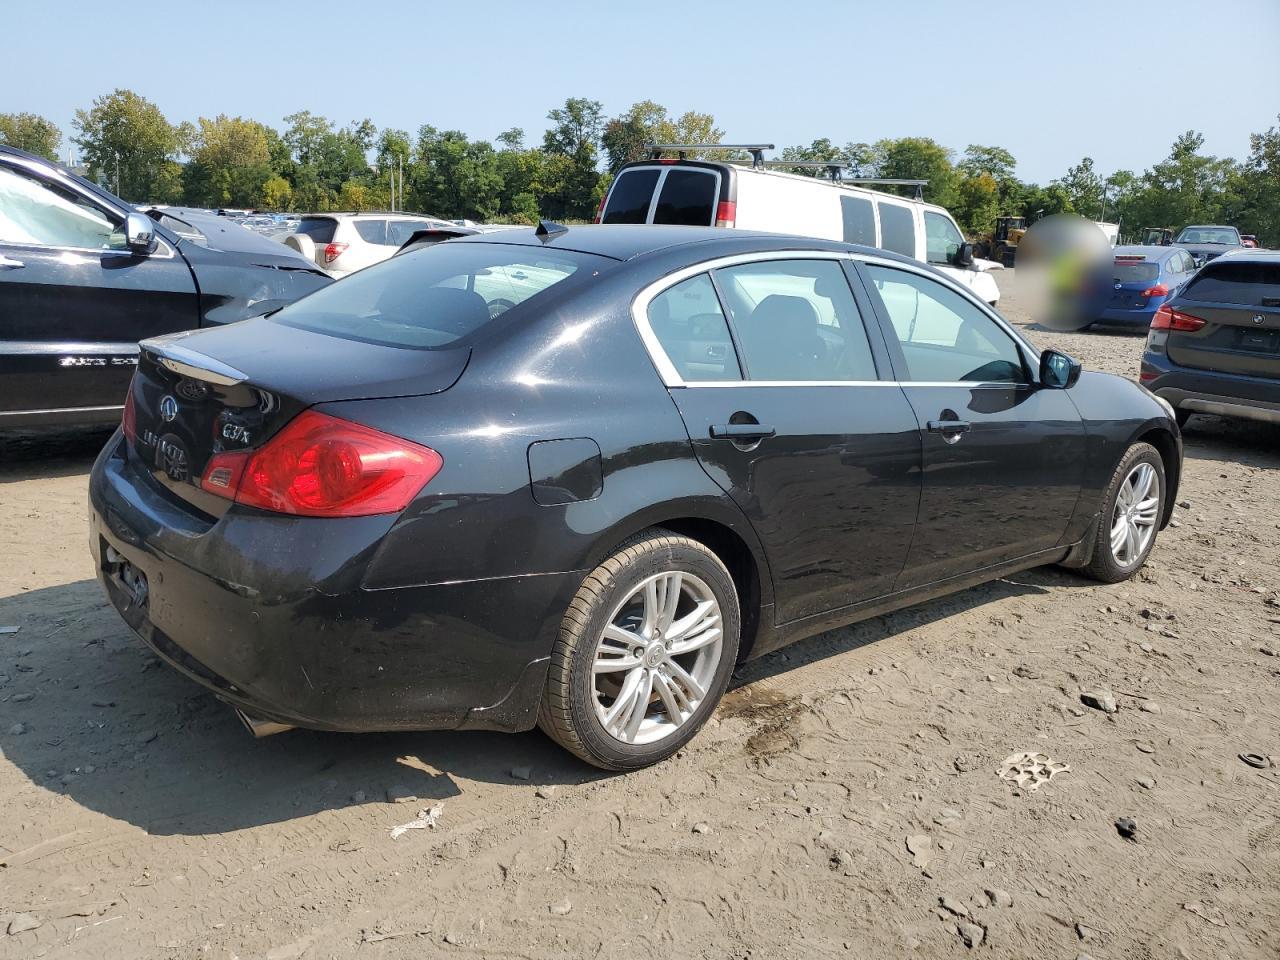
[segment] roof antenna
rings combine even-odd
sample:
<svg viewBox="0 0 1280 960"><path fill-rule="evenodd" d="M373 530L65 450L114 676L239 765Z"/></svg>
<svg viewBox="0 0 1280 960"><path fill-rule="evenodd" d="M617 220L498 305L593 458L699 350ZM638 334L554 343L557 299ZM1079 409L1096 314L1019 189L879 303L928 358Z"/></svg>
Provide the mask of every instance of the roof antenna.
<svg viewBox="0 0 1280 960"><path fill-rule="evenodd" d="M568 227L562 224L552 221L541 219L535 231L535 235L544 241L544 242L555 237L568 232Z"/></svg>

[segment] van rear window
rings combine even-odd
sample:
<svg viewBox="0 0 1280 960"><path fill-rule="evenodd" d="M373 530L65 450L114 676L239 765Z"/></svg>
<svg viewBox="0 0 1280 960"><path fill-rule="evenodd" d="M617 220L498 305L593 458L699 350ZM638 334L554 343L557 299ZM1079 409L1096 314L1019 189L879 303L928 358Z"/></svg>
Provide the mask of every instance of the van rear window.
<svg viewBox="0 0 1280 960"><path fill-rule="evenodd" d="M656 169L636 169L622 172L615 182L609 197L602 221L606 224L641 224L645 223L655 187L660 171Z"/></svg>
<svg viewBox="0 0 1280 960"><path fill-rule="evenodd" d="M308 235L316 244L326 244L332 241L336 230L337 221L329 217L313 217L311 218L304 218L299 222L296 233Z"/></svg>
<svg viewBox="0 0 1280 960"><path fill-rule="evenodd" d="M1190 281L1181 296L1198 301L1226 303L1260 307L1280 307L1280 263L1219 262L1207 265Z"/></svg>
<svg viewBox="0 0 1280 960"><path fill-rule="evenodd" d="M659 224L667 224L712 226L717 200L718 181L716 176L708 172L685 169L669 169L652 222Z"/></svg>
<svg viewBox="0 0 1280 960"><path fill-rule="evenodd" d="M874 212L872 203L869 199L853 196L842 196L840 200L843 225L843 242L875 247L876 242Z"/></svg>
<svg viewBox="0 0 1280 960"><path fill-rule="evenodd" d="M915 257L915 231L912 211L907 207L881 202L879 207L882 241L880 245L884 249L911 257Z"/></svg>

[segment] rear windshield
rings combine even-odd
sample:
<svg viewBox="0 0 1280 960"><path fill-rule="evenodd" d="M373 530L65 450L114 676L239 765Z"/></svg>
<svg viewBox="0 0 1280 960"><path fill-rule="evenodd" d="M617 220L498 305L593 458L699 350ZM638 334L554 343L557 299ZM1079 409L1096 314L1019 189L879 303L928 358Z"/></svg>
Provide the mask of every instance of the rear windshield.
<svg viewBox="0 0 1280 960"><path fill-rule="evenodd" d="M1239 244L1240 240L1239 234L1234 228L1218 227L1187 227L1179 235L1176 242L1187 243L1204 243Z"/></svg>
<svg viewBox="0 0 1280 960"><path fill-rule="evenodd" d="M308 235L314 242L327 244L332 241L337 224L336 220L326 217L321 218L306 218L300 221L296 229L296 233Z"/></svg>
<svg viewBox="0 0 1280 960"><path fill-rule="evenodd" d="M1131 261L1116 259L1113 263L1113 270L1112 275L1115 282L1123 283L1132 282L1145 282L1157 280L1159 274L1159 268L1156 263L1141 261Z"/></svg>
<svg viewBox="0 0 1280 960"><path fill-rule="evenodd" d="M1183 292L1183 297L1201 301L1272 307L1280 307L1280 264L1271 263L1227 262L1216 262L1204 267L1190 282Z"/></svg>
<svg viewBox="0 0 1280 960"><path fill-rule="evenodd" d="M704 171L684 169L670 169L663 185L653 221L657 224L693 225L711 226L718 198L718 181L716 175Z"/></svg>
<svg viewBox="0 0 1280 960"><path fill-rule="evenodd" d="M607 224L644 224L646 220L653 193L660 171L656 169L633 169L620 174L611 191L602 221Z"/></svg>
<svg viewBox="0 0 1280 960"><path fill-rule="evenodd" d="M593 255L534 247L493 243L443 243L406 253L358 272L277 312L270 319L291 326L363 342L419 349L443 348L476 332L517 305L534 299L554 285L588 278L607 261Z"/></svg>

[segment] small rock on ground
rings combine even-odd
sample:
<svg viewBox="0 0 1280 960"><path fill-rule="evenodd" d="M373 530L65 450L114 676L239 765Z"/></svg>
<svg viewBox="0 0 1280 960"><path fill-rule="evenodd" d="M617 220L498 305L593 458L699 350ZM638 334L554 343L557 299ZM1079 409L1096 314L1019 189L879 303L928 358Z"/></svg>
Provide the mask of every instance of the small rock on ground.
<svg viewBox="0 0 1280 960"><path fill-rule="evenodd" d="M984 891L991 905L999 907L1011 907L1013 903L1013 898L1007 891L997 888L991 888Z"/></svg>
<svg viewBox="0 0 1280 960"><path fill-rule="evenodd" d="M699 821L692 825L692 832L696 834L708 834L712 831L710 825L704 821Z"/></svg>
<svg viewBox="0 0 1280 960"><path fill-rule="evenodd" d="M962 923L957 925L957 931L967 947L971 949L981 945L985 937L985 931L983 927L973 923Z"/></svg>
<svg viewBox="0 0 1280 960"><path fill-rule="evenodd" d="M408 787L402 784L395 784L388 788L386 792L387 802L392 803L407 803L416 801L419 799L413 791Z"/></svg>
<svg viewBox="0 0 1280 960"><path fill-rule="evenodd" d="M510 769L510 774L514 779L521 780L530 780L532 769L530 766L517 766Z"/></svg>
<svg viewBox="0 0 1280 960"><path fill-rule="evenodd" d="M42 925L42 921L36 917L28 913L17 913L11 918L7 928L7 935L15 935L38 928Z"/></svg>
<svg viewBox="0 0 1280 960"><path fill-rule="evenodd" d="M548 909L551 914L557 916L566 916L572 911L572 903L567 899L551 904Z"/></svg>
<svg viewBox="0 0 1280 960"><path fill-rule="evenodd" d="M1080 694L1080 700L1085 705L1110 714L1117 712L1118 708L1114 695L1110 691L1102 689L1094 689Z"/></svg>

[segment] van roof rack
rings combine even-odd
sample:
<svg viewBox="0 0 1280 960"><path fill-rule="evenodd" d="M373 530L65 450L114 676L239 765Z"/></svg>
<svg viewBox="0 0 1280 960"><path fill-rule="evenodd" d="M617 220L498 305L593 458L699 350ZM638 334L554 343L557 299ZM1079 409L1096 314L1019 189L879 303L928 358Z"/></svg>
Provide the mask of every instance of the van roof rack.
<svg viewBox="0 0 1280 960"><path fill-rule="evenodd" d="M782 168L825 169L833 182L864 185L905 186L915 187L915 199L923 200L923 188L930 182L926 179L855 177L848 177L843 174L850 168L846 163L835 161L800 161L773 160L762 163L763 167Z"/></svg>
<svg viewBox="0 0 1280 960"><path fill-rule="evenodd" d="M680 160L686 159L688 152L701 152L711 150L739 150L751 153L753 168L764 167L763 151L776 149L773 143L761 144L735 144L713 143L675 144L662 144L649 142L644 145L644 149L649 152L649 159L654 160L659 159L663 153L677 152Z"/></svg>

